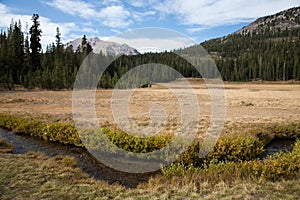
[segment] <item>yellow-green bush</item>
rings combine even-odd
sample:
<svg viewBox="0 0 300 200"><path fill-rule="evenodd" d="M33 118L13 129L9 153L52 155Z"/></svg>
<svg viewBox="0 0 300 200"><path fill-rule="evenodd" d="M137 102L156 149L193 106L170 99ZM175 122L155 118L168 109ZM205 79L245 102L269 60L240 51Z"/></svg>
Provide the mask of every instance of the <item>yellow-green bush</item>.
<svg viewBox="0 0 300 200"><path fill-rule="evenodd" d="M74 126L69 124L55 123L47 124L37 120L21 118L4 114L0 114L0 127L13 131L20 134L25 134L40 137L46 140L59 142L65 144L70 144L78 146L83 146Z"/></svg>
<svg viewBox="0 0 300 200"><path fill-rule="evenodd" d="M261 176L268 179L277 180L281 178L292 178L298 175L300 175L300 141L297 141L295 144L292 152L280 153L276 154L272 156L268 159L264 160L262 170Z"/></svg>
<svg viewBox="0 0 300 200"><path fill-rule="evenodd" d="M21 118L4 114L0 114L0 127L22 134L28 134L28 135L41 137L48 141L54 141L59 142L65 144L70 144L78 146L83 146L83 145L75 127L70 124L57 123L53 123L47 124L43 122L37 120ZM161 149L168 144L172 140L173 136L171 135L160 135L148 137L144 139L142 138L132 136L126 133L119 130L113 131L105 128L98 132L101 134L104 134L109 140L118 147L130 152L139 153L145 153L150 152ZM97 134L93 132L94 133L88 135L90 142L95 144L95 147L102 145L101 137L97 137ZM107 149L107 151L111 151L111 149Z"/></svg>
<svg viewBox="0 0 300 200"><path fill-rule="evenodd" d="M16 129L14 128L19 124L23 124L25 120L22 120L19 118L4 114L0 114L0 127L3 128L10 130Z"/></svg>
<svg viewBox="0 0 300 200"><path fill-rule="evenodd" d="M295 146L294 151L298 151L298 153L284 154L277 155L279 158L267 159L265 164L260 161L251 161L259 156L263 152L264 142L249 136L247 137L223 138L219 139L217 143L209 154L203 159L199 158L199 150L201 146L201 141L194 141L184 153L179 157L178 162L185 166L206 167L210 166L210 168L216 167L220 171L231 173L236 172L245 173L252 172L253 175L269 178L277 178L281 171L291 170L291 177L297 168L299 155L299 143ZM103 135L119 148L134 153L144 153L156 151L168 145L174 139L172 135L158 135L145 138L135 137L119 130L101 129L95 135L92 131L92 138L87 132L87 138L83 133L79 136L75 127L71 124L55 123L47 123L37 120L21 118L4 114L0 114L0 127L20 133L41 137L49 141L54 141L66 144L70 144L78 146L83 146L82 140L91 147L101 147L105 144L103 140ZM268 130L278 136L287 137L293 135L295 138L299 132L299 124L292 127L282 126L279 125ZM169 155L160 155L169 158L178 158L179 149L186 144L183 137L176 145L166 151ZM117 148L112 148L109 146L103 149L109 153L115 153ZM227 168L230 162L239 162L236 164L232 164L235 171ZM276 171L266 166L275 166L278 171ZM290 160L294 160L294 164L289 167ZM244 171L239 170L240 166ZM293 133L288 134L289 130Z"/></svg>
<svg viewBox="0 0 300 200"><path fill-rule="evenodd" d="M251 160L257 158L264 150L264 146L262 142L255 138L251 137L238 137L234 138L232 137L223 138L219 139L213 149L209 152L207 156L203 159L199 158L199 153L201 145L201 141L196 141L192 143L187 151L182 155L178 161L182 163L188 164L192 164L195 166L202 166L202 164L217 163L221 162L234 161L240 161Z"/></svg>
<svg viewBox="0 0 300 200"><path fill-rule="evenodd" d="M54 123L47 125L43 126L42 132L43 136L43 138L45 138L49 141L56 141L60 142L64 144L72 144L78 146L82 146L82 145L81 141L78 135L75 127L71 125L67 124L59 123Z"/></svg>
<svg viewBox="0 0 300 200"><path fill-rule="evenodd" d="M242 161L251 160L256 158L264 151L264 147L263 143L256 139L252 137L240 137L232 138L226 137L228 138L223 138L218 141L211 152L206 156L205 160L210 162L231 161Z"/></svg>
<svg viewBox="0 0 300 200"><path fill-rule="evenodd" d="M235 162L231 161L226 161L215 163L212 162L206 165L202 168L198 168L193 166L187 166L180 164L175 163L167 167L162 170L162 174L168 179L172 179L172 177L190 176L191 177L199 177L199 181L219 182L220 181L230 182L239 179L250 179L254 180L265 179L275 181L283 179L290 179L299 178L300 174L300 141L298 140L295 144L292 152L279 153L272 156L264 160L260 160L256 159L255 160Z"/></svg>
<svg viewBox="0 0 300 200"><path fill-rule="evenodd" d="M173 163L175 164L171 164L171 165L166 167L161 170L163 176L169 179L173 177L174 176L180 177L181 176L185 175L187 171L192 170L190 169L194 169L196 170L198 169L192 166L193 165L187 166L181 163Z"/></svg>
<svg viewBox="0 0 300 200"><path fill-rule="evenodd" d="M251 132L261 141L266 145L270 142L275 138L288 138L288 139L292 138L297 139L295 138L300 138L300 123L296 123L295 122L291 123L279 124L264 125L258 126L254 129Z"/></svg>
<svg viewBox="0 0 300 200"><path fill-rule="evenodd" d="M139 153L143 153L152 152L156 150L158 150L164 147L172 141L173 136L168 134L162 135L158 135L145 138L141 138L130 135L119 130L111 131L113 130L107 129L103 129L102 131L109 140L118 147L130 152Z"/></svg>

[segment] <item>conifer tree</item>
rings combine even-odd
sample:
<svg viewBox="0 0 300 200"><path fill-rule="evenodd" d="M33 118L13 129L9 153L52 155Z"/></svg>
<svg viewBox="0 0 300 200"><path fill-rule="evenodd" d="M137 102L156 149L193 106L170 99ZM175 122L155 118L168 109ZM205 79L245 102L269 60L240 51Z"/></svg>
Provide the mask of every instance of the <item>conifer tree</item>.
<svg viewBox="0 0 300 200"><path fill-rule="evenodd" d="M31 27L29 32L31 36L30 39L31 58L31 61L33 66L33 70L35 70L41 67L41 49L42 49L40 41L41 41L41 35L42 31L40 28L39 15L37 14L33 14L32 19L33 24Z"/></svg>

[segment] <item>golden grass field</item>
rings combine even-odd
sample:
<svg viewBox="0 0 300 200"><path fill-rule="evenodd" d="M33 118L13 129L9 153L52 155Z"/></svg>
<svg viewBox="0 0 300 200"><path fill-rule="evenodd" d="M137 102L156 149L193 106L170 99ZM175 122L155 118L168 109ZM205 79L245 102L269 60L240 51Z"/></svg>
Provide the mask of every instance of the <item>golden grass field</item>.
<svg viewBox="0 0 300 200"><path fill-rule="evenodd" d="M272 181L261 179L232 179L233 174L214 174L214 177L224 176L226 179L218 178L214 181L205 180L198 172L193 173L187 172L169 179L161 175L155 176L145 183L141 183L137 188L129 189L119 185L110 185L103 181L93 179L79 169L76 162L72 157L56 157L50 158L39 153L13 154L6 152L11 152L12 147L0 138L0 199L298 199L300 195L299 190L299 178L295 177L295 180L286 180ZM261 82L245 83L231 83L225 82L226 100L226 113L224 135L238 135L249 134L250 130L254 129L262 124L277 124L299 122L300 118L300 84L282 83L265 83ZM37 90L29 91L20 89L15 91L0 91L0 113L5 113L23 117L36 118L48 121L55 121L72 122L72 91L47 91ZM149 110L155 103L164 107L167 117L166 127L162 130L169 132L175 132L180 125L180 107L175 95L169 90L155 83L152 88L140 88L135 91L130 101L129 109L131 117L141 126L147 126L149 122ZM200 133L204 133L208 126L211 109L210 96L202 80L189 80L197 97L201 111ZM112 116L111 101L113 90L98 90L96 94L96 105L97 115L102 126L114 127L115 123ZM181 81L170 83L180 90L184 89ZM227 181L226 177L230 177Z"/></svg>
<svg viewBox="0 0 300 200"><path fill-rule="evenodd" d="M258 124L300 121L300 84L252 83L231 83L225 82L226 104L226 113L224 133L233 134L253 128ZM29 91L20 90L18 91L1 91L0 100L0 113L8 113L23 116L30 116L47 120L72 121L72 90L66 91L43 91L39 90ZM130 100L129 111L131 116L139 126L149 126L149 110L153 104L158 104L164 107L167 117L166 125L164 130L170 132L175 132L180 124L180 108L179 103L174 94L170 90L159 85L155 84L150 88L138 88L133 94ZM201 123L199 132L205 131L209 122L211 109L210 96L204 82L193 78L190 82L197 97L199 103ZM111 101L113 90L98 90L96 94L96 108L99 121L102 126L114 126L115 124L111 107ZM170 84L179 90L183 89L181 80Z"/></svg>

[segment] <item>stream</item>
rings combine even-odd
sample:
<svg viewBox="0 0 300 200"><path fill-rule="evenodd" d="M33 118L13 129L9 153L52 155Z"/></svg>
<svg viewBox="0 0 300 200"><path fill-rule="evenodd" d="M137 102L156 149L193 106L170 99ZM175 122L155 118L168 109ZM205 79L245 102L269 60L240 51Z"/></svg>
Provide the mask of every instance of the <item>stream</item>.
<svg viewBox="0 0 300 200"><path fill-rule="evenodd" d="M31 151L41 153L51 157L57 156L57 155L74 157L78 164L78 166L83 172L87 173L90 177L108 182L110 184L119 184L124 186L128 188L134 188L140 183L147 182L151 176L155 175L159 173L159 171L149 173L139 174L128 173L115 170L106 166L93 157L85 148L69 145L65 145L55 142L48 142L40 138L26 135L19 135L13 132L9 132L0 128L0 138L6 139L5 140L14 146L13 154L23 154ZM261 159L265 159L270 155L280 152L292 151L295 140L293 139L283 139L275 138L265 147L265 151L262 156L260 156Z"/></svg>
<svg viewBox="0 0 300 200"><path fill-rule="evenodd" d="M265 146L265 151L261 156L262 159L264 159L271 155L276 154L274 153L285 152L291 152L293 149L294 145L296 141L296 139L280 138L274 138L269 144Z"/></svg>
<svg viewBox="0 0 300 200"><path fill-rule="evenodd" d="M124 186L128 188L134 188L140 183L147 182L151 176L159 173L159 171L155 172L141 174L137 174L122 172L108 167L103 164L96 159L84 148L74 146L70 145L65 145L55 142L48 142L40 138L26 135L20 135L0 129L0 138L6 139L5 140L14 146L13 154L23 154L29 152L36 152L41 153L50 157L59 156L57 155L65 156L69 156L74 157L78 164L78 166L83 172L87 173L90 177L108 182L110 184L119 184Z"/></svg>

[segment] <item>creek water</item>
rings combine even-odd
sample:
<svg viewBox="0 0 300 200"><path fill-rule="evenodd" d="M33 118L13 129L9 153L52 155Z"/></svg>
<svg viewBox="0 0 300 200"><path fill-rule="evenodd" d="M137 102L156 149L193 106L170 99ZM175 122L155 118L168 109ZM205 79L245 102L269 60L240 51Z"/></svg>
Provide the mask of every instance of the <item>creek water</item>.
<svg viewBox="0 0 300 200"><path fill-rule="evenodd" d="M64 145L59 143L53 142L48 142L40 138L24 135L19 135L15 133L0 129L0 137L4 139L9 143L14 146L13 154L23 154L31 151L41 153L51 157L59 155L64 156L69 156L74 157L82 171L86 173L90 176L98 180L102 180L107 182L110 184L115 184L117 183L124 186L128 188L134 188L140 183L148 181L150 177L159 173L159 171L149 173L139 174L128 173L115 170L106 166L93 157L85 148L68 145ZM265 148L265 152L260 157L260 159L264 159L273 154L280 152L292 151L295 140L293 139L284 139L274 138Z"/></svg>
<svg viewBox="0 0 300 200"><path fill-rule="evenodd" d="M23 154L29 152L36 152L44 154L50 157L57 156L57 155L74 157L82 171L86 173L90 176L98 180L102 180L107 182L110 184L119 184L124 186L128 188L134 188L140 183L146 182L150 177L154 175L159 173L158 171L149 173L139 174L128 173L115 170L106 166L93 157L85 148L78 147L70 145L64 145L59 143L53 142L48 142L40 138L24 135L19 135L15 133L0 129L0 137L4 139L9 143L14 146L13 154Z"/></svg>
<svg viewBox="0 0 300 200"><path fill-rule="evenodd" d="M269 144L265 146L265 151L262 155L261 158L264 159L276 153L283 152L291 152L293 149L294 145L296 141L297 140L290 138L292 139L282 138L274 138Z"/></svg>

